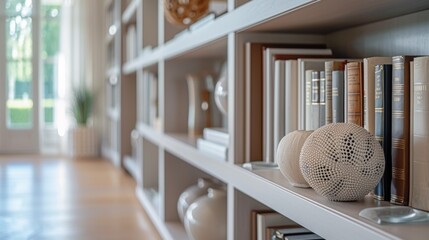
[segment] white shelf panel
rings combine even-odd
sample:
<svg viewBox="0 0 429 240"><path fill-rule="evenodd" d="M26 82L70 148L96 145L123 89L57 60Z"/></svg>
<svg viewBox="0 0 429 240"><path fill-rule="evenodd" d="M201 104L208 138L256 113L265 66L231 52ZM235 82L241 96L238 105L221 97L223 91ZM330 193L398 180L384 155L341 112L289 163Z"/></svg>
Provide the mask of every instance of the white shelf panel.
<svg viewBox="0 0 429 240"><path fill-rule="evenodd" d="M131 20L131 19L135 18L138 6L140 5L141 1L142 0L134 0L132 1L131 1L124 11L122 15L122 23L124 23L125 24L130 22Z"/></svg>
<svg viewBox="0 0 429 240"><path fill-rule="evenodd" d="M267 20L282 13L298 8L315 1L316 0L290 0L286 1L280 0L252 0L229 13L219 16L215 21L208 23L192 32L185 33L156 48L150 55L145 55L139 56L136 60L125 65L123 69L124 72L132 72L144 67L154 64L158 61L175 57L196 49L216 40L227 36L228 33L242 30L248 28L253 25Z"/></svg>
<svg viewBox="0 0 429 240"><path fill-rule="evenodd" d="M258 170L251 172L241 168L235 165L238 169L234 170L236 179L229 182L239 190L272 208L327 239L427 239L429 232L429 224L404 224L380 225L372 223L358 216L359 212L365 208L372 207L387 206L391 204L384 202L378 202L367 196L364 200L355 202L336 202L330 201L319 195L312 189L295 188L288 183L279 170Z"/></svg>
<svg viewBox="0 0 429 240"><path fill-rule="evenodd" d="M102 148L102 155L106 158L108 159L112 162L114 166L120 166L120 158L119 153L112 149L108 148L104 146Z"/></svg>
<svg viewBox="0 0 429 240"><path fill-rule="evenodd" d="M138 168L136 160L132 158L133 157L127 155L127 156L124 157L124 166L128 172L132 175L135 180L137 180L137 176Z"/></svg>
<svg viewBox="0 0 429 240"><path fill-rule="evenodd" d="M120 67L118 66L114 66L112 67L106 71L106 77L110 78L111 77L117 77L120 73Z"/></svg>
<svg viewBox="0 0 429 240"><path fill-rule="evenodd" d="M111 108L107 110L107 114L110 120L117 122L119 121L120 117L119 110L115 108Z"/></svg>

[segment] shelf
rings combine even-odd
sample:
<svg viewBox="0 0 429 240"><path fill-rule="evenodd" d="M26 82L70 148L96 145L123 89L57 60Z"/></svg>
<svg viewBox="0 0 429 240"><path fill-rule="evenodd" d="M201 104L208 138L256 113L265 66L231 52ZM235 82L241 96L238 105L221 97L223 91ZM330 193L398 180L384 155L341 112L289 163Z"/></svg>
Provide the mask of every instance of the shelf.
<svg viewBox="0 0 429 240"><path fill-rule="evenodd" d="M122 15L122 23L126 24L131 22L132 19L135 18L138 6L140 5L141 1L142 0L132 0L126 8Z"/></svg>
<svg viewBox="0 0 429 240"><path fill-rule="evenodd" d="M369 197L362 201L354 202L332 202L319 195L312 189L295 188L288 183L279 170L257 170L252 172L235 165L218 160L199 151L195 147L194 138L190 138L183 134L167 135L154 130L149 127L140 125L139 130L144 136L167 150L184 161L205 172L214 176L220 180L230 184L240 191L275 210L328 239L407 239L413 233L413 239L426 239L428 224L404 225L380 225L374 224L358 216L359 212L365 208L376 207L384 205L389 206L387 202L378 202ZM336 230L332 232L332 223L336 223ZM278 201L283 199L287 202Z"/></svg>
<svg viewBox="0 0 429 240"><path fill-rule="evenodd" d="M364 200L356 202L336 202L330 201L319 195L312 189L295 188L288 183L279 170L257 170L252 172L244 169L235 170L236 180L230 181L237 189L263 203L300 224L308 228L327 239L427 239L428 229L428 224L382 225L374 224L358 216L359 212L364 208L384 206L389 206L390 204L386 202L378 202L367 196ZM335 223L335 230L332 230L332 223Z"/></svg>
<svg viewBox="0 0 429 240"><path fill-rule="evenodd" d="M113 121L117 122L119 121L120 115L118 109L108 109L107 112L107 114L110 120L111 119Z"/></svg>
<svg viewBox="0 0 429 240"><path fill-rule="evenodd" d="M108 148L104 146L102 148L102 155L106 157L107 159L111 160L111 161L115 166L119 166L120 164L120 158L119 153L115 151L112 149Z"/></svg>
<svg viewBox="0 0 429 240"><path fill-rule="evenodd" d="M120 68L118 66L114 66L112 67L106 71L106 77L110 78L111 77L117 77L120 73Z"/></svg>

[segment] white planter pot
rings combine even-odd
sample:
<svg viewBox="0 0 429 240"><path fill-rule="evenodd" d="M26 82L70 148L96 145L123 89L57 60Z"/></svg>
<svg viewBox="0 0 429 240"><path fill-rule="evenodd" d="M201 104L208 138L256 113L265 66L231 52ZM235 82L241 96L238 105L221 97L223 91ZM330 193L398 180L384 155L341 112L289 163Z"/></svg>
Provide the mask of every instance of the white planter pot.
<svg viewBox="0 0 429 240"><path fill-rule="evenodd" d="M71 156L76 158L85 157L97 157L99 152L98 149L98 140L95 128L93 127L77 127L70 130L70 146Z"/></svg>

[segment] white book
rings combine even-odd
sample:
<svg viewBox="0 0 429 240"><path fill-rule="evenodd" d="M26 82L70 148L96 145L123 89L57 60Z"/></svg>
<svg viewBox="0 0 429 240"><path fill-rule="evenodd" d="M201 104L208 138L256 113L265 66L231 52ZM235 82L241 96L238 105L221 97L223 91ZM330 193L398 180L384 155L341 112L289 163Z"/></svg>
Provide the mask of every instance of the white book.
<svg viewBox="0 0 429 240"><path fill-rule="evenodd" d="M209 154L221 160L225 160L224 161L227 159L228 151L228 147L206 140L202 138L198 138L197 141L197 148L201 151Z"/></svg>
<svg viewBox="0 0 429 240"><path fill-rule="evenodd" d="M298 64L297 60L286 60L285 63L285 118L284 116L285 122L285 136L289 133L299 129L299 125L298 120L299 122L298 103L298 93L299 89L298 82Z"/></svg>
<svg viewBox="0 0 429 240"><path fill-rule="evenodd" d="M297 60L298 70L298 117L299 115L298 128L301 130L313 130L312 125L311 117L308 117L312 109L305 105L309 99L311 105L311 88L307 89L308 84L306 84L306 79L310 81L310 87L311 85L311 71L323 71L325 66L325 61L330 59L306 59L302 58ZM309 92L310 96L307 96L307 92Z"/></svg>
<svg viewBox="0 0 429 240"><path fill-rule="evenodd" d="M256 217L256 225L257 233L256 231L257 239L258 240L269 240L271 239L266 239L266 231L267 227L278 226L290 225L294 225L298 226L297 224L288 218L276 212L269 212L265 213L258 213Z"/></svg>
<svg viewBox="0 0 429 240"><path fill-rule="evenodd" d="M295 59L297 55L318 55L325 56L332 55L332 51L329 49L311 49L289 48L266 48L264 52L263 59L264 94L264 108L263 115L265 119L264 133L263 133L265 141L264 146L264 160L269 162L274 161L274 144L273 142L274 138L273 134L274 102L274 66L275 60L277 56L282 55L282 58L287 59L289 54L291 59Z"/></svg>
<svg viewBox="0 0 429 240"><path fill-rule="evenodd" d="M372 57L363 59L364 74L363 78L364 84L364 128L374 135L375 133L375 109L374 105L375 101L375 65L382 64L392 64L392 57Z"/></svg>
<svg viewBox="0 0 429 240"><path fill-rule="evenodd" d="M277 148L278 144L283 136L285 136L285 118L284 120L285 114L285 60L276 60L274 68L274 106L273 133L274 157L276 156Z"/></svg>
<svg viewBox="0 0 429 240"><path fill-rule="evenodd" d="M206 140L228 147L229 145L229 135L227 129L223 128L204 128L203 133L203 138Z"/></svg>

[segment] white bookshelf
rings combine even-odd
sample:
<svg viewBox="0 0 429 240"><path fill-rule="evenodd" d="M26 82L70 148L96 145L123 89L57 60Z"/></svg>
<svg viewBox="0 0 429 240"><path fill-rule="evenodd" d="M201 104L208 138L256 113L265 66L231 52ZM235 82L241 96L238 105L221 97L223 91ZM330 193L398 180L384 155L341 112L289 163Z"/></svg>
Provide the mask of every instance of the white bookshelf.
<svg viewBox="0 0 429 240"><path fill-rule="evenodd" d="M429 224L377 225L357 216L360 210L387 204L369 198L356 202L332 202L318 195L311 189L293 188L277 170L261 170L249 171L241 167L244 157L244 93L243 58L244 44L248 40L263 41L268 38L273 42L282 42L284 38L293 38L291 34L302 33L315 35L315 41L324 41L340 57L367 57L381 54L386 55L408 54L429 55L429 2L422 0L407 1L399 0L365 0L357 1L327 0L251 0L227 0L228 12L194 31L189 31L182 27L176 27L165 21L161 1L134 0L122 9L122 24L135 23L139 37L139 50L151 45L151 50L139 52L137 58L121 64L121 74L129 77L124 81L135 81L143 71L149 71L157 75L159 84L158 91L158 100L161 125L158 130L142 122L136 122L136 127L143 140L139 145L140 151L136 166L137 172L141 173L136 191L138 198L164 239L187 239L183 226L180 222L176 210L178 195L188 186L195 183L197 178L203 176L215 178L224 183L228 190L228 239L250 239L250 212L257 209L273 209L327 239L427 239ZM187 105L186 74L196 69L218 69L218 65L226 59L228 63L229 93L228 109L230 113L223 125L228 127L230 138L228 162L199 151L196 147L196 137L187 136ZM157 189L159 201L154 204L148 189ZM128 112L121 111L119 118L128 117Z"/></svg>

